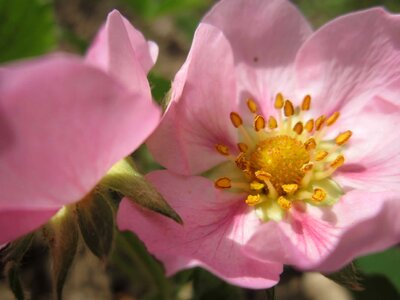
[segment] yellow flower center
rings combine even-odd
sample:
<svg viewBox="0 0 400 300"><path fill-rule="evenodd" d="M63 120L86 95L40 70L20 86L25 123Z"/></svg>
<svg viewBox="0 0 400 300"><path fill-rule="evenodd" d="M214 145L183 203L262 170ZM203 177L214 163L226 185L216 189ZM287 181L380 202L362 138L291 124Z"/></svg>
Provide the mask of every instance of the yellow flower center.
<svg viewBox="0 0 400 300"><path fill-rule="evenodd" d="M242 117L234 111L229 115L233 126L239 130L240 141L236 150L221 144L215 145L216 150L230 160L215 172L218 176L223 172L224 177L216 176L215 186L220 189L228 189L234 192L243 192L247 194L245 201L249 206L254 206L258 215L264 220L280 220L293 205L333 205L341 196L343 190L330 178L335 170L344 164L344 157L341 153L343 145L347 143L353 133L349 130L339 134L334 140L324 140L325 132L339 119L340 113L336 112L328 117L322 115L315 119L311 118L304 120L304 114L311 109L311 97L307 94L300 107L295 108L290 100L285 100L280 92L275 98L275 107L279 112L278 117L270 116L268 120L258 113L258 107L254 100L248 98L247 105L249 110L253 115L253 123L251 127L243 122Z"/></svg>

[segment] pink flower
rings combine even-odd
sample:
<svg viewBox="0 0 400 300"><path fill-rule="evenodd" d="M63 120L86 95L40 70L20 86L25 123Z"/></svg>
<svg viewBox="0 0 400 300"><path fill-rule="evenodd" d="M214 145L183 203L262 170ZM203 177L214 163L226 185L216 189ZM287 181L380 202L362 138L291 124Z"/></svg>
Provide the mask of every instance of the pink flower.
<svg viewBox="0 0 400 300"><path fill-rule="evenodd" d="M115 10L109 16L105 28L99 35L104 39L98 39L89 51L87 61L106 70L109 74L97 67L89 66L82 59L65 55L50 56L4 66L0 71L0 225L0 245L16 238L40 226L50 218L63 206L78 201L88 194L111 167L115 163L131 153L146 139L159 122L160 114L158 107L152 101L149 87L146 78L146 73L155 61L154 44L151 52L144 38ZM117 64L122 57L126 59L123 65ZM121 73L116 72L120 66Z"/></svg>
<svg viewBox="0 0 400 300"><path fill-rule="evenodd" d="M205 267L229 282L250 288L265 288L277 282L284 263L303 269L314 269L327 272L337 270L356 256L384 249L400 241L400 154L400 132L397 128L400 122L400 16L389 14L380 7L340 17L314 32L294 6L283 0L225 0L216 5L198 27L188 59L174 79L171 101L160 126L148 143L154 157L168 169L152 173L148 177L183 218L184 226L178 226L168 219L137 208L127 201L122 203L118 218L120 228L134 230L156 256L165 263L168 274L197 265Z"/></svg>

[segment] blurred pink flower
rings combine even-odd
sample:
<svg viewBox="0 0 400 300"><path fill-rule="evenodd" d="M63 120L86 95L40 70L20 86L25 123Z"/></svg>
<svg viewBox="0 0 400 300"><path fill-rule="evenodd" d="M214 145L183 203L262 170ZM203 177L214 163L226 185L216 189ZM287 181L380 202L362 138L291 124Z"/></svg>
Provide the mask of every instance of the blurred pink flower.
<svg viewBox="0 0 400 300"><path fill-rule="evenodd" d="M156 57L156 45L149 47L143 36L130 25L117 11L110 14L103 30L89 52L87 59L91 66L79 58L67 55L54 55L4 66L0 71L0 186L1 193L0 204L0 244L10 241L40 226L50 218L63 206L78 201L88 194L111 167L115 163L128 155L142 143L158 124L160 116L159 108L153 104L146 76ZM124 59L124 63L120 64L119 59Z"/></svg>
<svg viewBox="0 0 400 300"><path fill-rule="evenodd" d="M400 220L397 215L400 210L400 131L396 129L400 124L400 37L400 16L390 14L380 8L350 14L334 20L313 33L309 25L293 5L283 0L225 0L218 3L207 15L197 29L189 56L174 80L171 101L159 127L149 140L149 147L155 158L168 169L151 173L148 177L185 221L182 227L163 217L137 208L128 201L122 202L118 217L119 228L135 231L153 253L165 263L168 274L197 265L203 266L231 283L252 288L265 288L277 282L284 263L303 269L314 269L327 272L337 270L356 256L381 250L400 242Z"/></svg>

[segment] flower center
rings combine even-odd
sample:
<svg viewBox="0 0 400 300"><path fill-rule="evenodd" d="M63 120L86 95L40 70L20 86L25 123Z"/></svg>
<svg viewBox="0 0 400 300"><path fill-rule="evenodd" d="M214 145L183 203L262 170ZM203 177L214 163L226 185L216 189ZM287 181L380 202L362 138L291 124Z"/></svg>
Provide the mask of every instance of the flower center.
<svg viewBox="0 0 400 300"><path fill-rule="evenodd" d="M250 156L250 162L251 168L257 171L262 170L270 174L271 176L270 180L272 184L277 191L279 195L283 194L282 186L286 184L299 184L306 173L302 170L302 166L310 161L310 154L306 149L303 143L291 137L284 135L278 135L278 136L265 139L258 143L254 151Z"/></svg>
<svg viewBox="0 0 400 300"><path fill-rule="evenodd" d="M343 190L330 178L334 171L344 164L344 157L340 152L353 133L349 130L341 133L333 140L324 140L324 135L337 120L340 114L336 112L327 118L323 115L315 119L305 119L304 115L311 109L311 97L307 95L304 99L300 107L295 108L290 100L284 100L283 95L279 93L275 100L275 107L279 112L277 118L271 115L267 121L258 111L258 107L254 100L248 98L247 105L249 110L253 115L253 126L245 125L241 116L235 112L230 113L230 118L233 125L239 132L240 140L237 151L221 144L215 145L217 151L231 160L218 169L218 176L222 169L225 176L221 177L217 176L215 182L216 189L228 189L234 192L243 192L247 194L245 201L249 206L254 206L259 217L265 221L282 219L287 211L294 205L298 206L313 205L333 205L341 196Z"/></svg>

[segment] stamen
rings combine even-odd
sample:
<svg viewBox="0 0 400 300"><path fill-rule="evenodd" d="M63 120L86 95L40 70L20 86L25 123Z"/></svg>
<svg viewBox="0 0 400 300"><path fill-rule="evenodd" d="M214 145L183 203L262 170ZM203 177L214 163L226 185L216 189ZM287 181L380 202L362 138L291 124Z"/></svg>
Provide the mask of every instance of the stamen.
<svg viewBox="0 0 400 300"><path fill-rule="evenodd" d="M244 153L243 152L238 155L238 156L235 160L236 164L238 168L244 171L249 169L250 164L246 157Z"/></svg>
<svg viewBox="0 0 400 300"><path fill-rule="evenodd" d="M315 187L314 192L312 196L312 199L317 202L319 202L323 201L326 197L327 193L322 189L320 188L316 188Z"/></svg>
<svg viewBox="0 0 400 300"><path fill-rule="evenodd" d="M268 125L270 129L274 129L277 128L277 120L272 116L270 116L268 121Z"/></svg>
<svg viewBox="0 0 400 300"><path fill-rule="evenodd" d="M316 147L316 143L315 139L311 137L311 138L308 139L304 144L304 145L306 149L306 150L310 151L315 149Z"/></svg>
<svg viewBox="0 0 400 300"><path fill-rule="evenodd" d="M330 165L332 168L336 169L343 165L345 161L345 159L343 155L338 155L336 158Z"/></svg>
<svg viewBox="0 0 400 300"><path fill-rule="evenodd" d="M282 189L288 194L292 194L296 192L298 189L298 185L296 184L284 184L283 186L282 184Z"/></svg>
<svg viewBox="0 0 400 300"><path fill-rule="evenodd" d="M282 109L284 104L284 99L282 94L280 93L278 93L275 100L274 107L277 109Z"/></svg>
<svg viewBox="0 0 400 300"><path fill-rule="evenodd" d="M336 122L340 115L340 112L336 112L332 114L326 121L326 125L329 126L333 125Z"/></svg>
<svg viewBox="0 0 400 300"><path fill-rule="evenodd" d="M305 125L305 128L309 133L313 130L314 126L314 121L315 120L311 119L307 121Z"/></svg>
<svg viewBox="0 0 400 300"><path fill-rule="evenodd" d="M284 210L288 210L290 209L292 204L289 200L282 196L280 196L277 201L279 206Z"/></svg>
<svg viewBox="0 0 400 300"><path fill-rule="evenodd" d="M310 162L310 163L305 164L301 167L301 171L306 172L308 172L312 170L314 165L314 164Z"/></svg>
<svg viewBox="0 0 400 300"><path fill-rule="evenodd" d="M255 113L256 113L258 108L257 109L257 104L255 103L253 99L249 98L247 101L247 106L250 111L250 112Z"/></svg>
<svg viewBox="0 0 400 300"><path fill-rule="evenodd" d="M320 161L324 159L329 153L327 151L321 150L323 151L320 151L316 154L315 159L316 161Z"/></svg>
<svg viewBox="0 0 400 300"><path fill-rule="evenodd" d="M279 195L278 194L276 190L272 184L270 180L270 178L273 176L267 172L266 172L262 170L258 170L260 171L256 171L255 174L256 178L262 181L267 185L268 191L268 196L270 196L271 198L275 198Z"/></svg>
<svg viewBox="0 0 400 300"><path fill-rule="evenodd" d="M236 128L240 127L243 123L243 121L239 114L234 112L231 112L230 114L230 118L232 123Z"/></svg>
<svg viewBox="0 0 400 300"><path fill-rule="evenodd" d="M249 206L253 206L259 204L261 201L261 196L258 194L254 195L248 195L245 201L245 203L249 205Z"/></svg>
<svg viewBox="0 0 400 300"><path fill-rule="evenodd" d="M248 146L247 144L241 142L237 144L238 147L241 152L245 153L247 152L249 147Z"/></svg>
<svg viewBox="0 0 400 300"><path fill-rule="evenodd" d="M215 147L216 150L221 154L225 156L228 156L230 153L229 148L227 146L220 144L216 144Z"/></svg>
<svg viewBox="0 0 400 300"><path fill-rule="evenodd" d="M231 182L231 180L227 177L223 177L218 179L215 181L215 187L221 189L228 189L232 187Z"/></svg>
<svg viewBox="0 0 400 300"><path fill-rule="evenodd" d="M257 115L254 120L254 127L257 132L260 131L260 130L265 128L265 120L261 115Z"/></svg>
<svg viewBox="0 0 400 300"><path fill-rule="evenodd" d="M315 128L318 132L321 129L325 121L326 117L323 115L321 115L315 122Z"/></svg>
<svg viewBox="0 0 400 300"><path fill-rule="evenodd" d="M250 183L250 189L255 191L259 191L263 189L266 186L262 183L257 181L254 181Z"/></svg>
<svg viewBox="0 0 400 300"><path fill-rule="evenodd" d="M341 146L342 145L344 144L349 140L352 135L352 131L348 130L349 131L346 131L338 135L335 140L336 144Z"/></svg>
<svg viewBox="0 0 400 300"><path fill-rule="evenodd" d="M301 107L302 110L304 111L308 111L310 109L311 105L311 97L310 95L306 95L303 100Z"/></svg>
<svg viewBox="0 0 400 300"><path fill-rule="evenodd" d="M289 117L293 115L294 113L294 107L291 101L290 100L286 100L284 104L284 115L287 117Z"/></svg>
<svg viewBox="0 0 400 300"><path fill-rule="evenodd" d="M296 123L293 129L293 131L295 131L298 135L302 135L301 134L303 131L303 123L300 121Z"/></svg>

